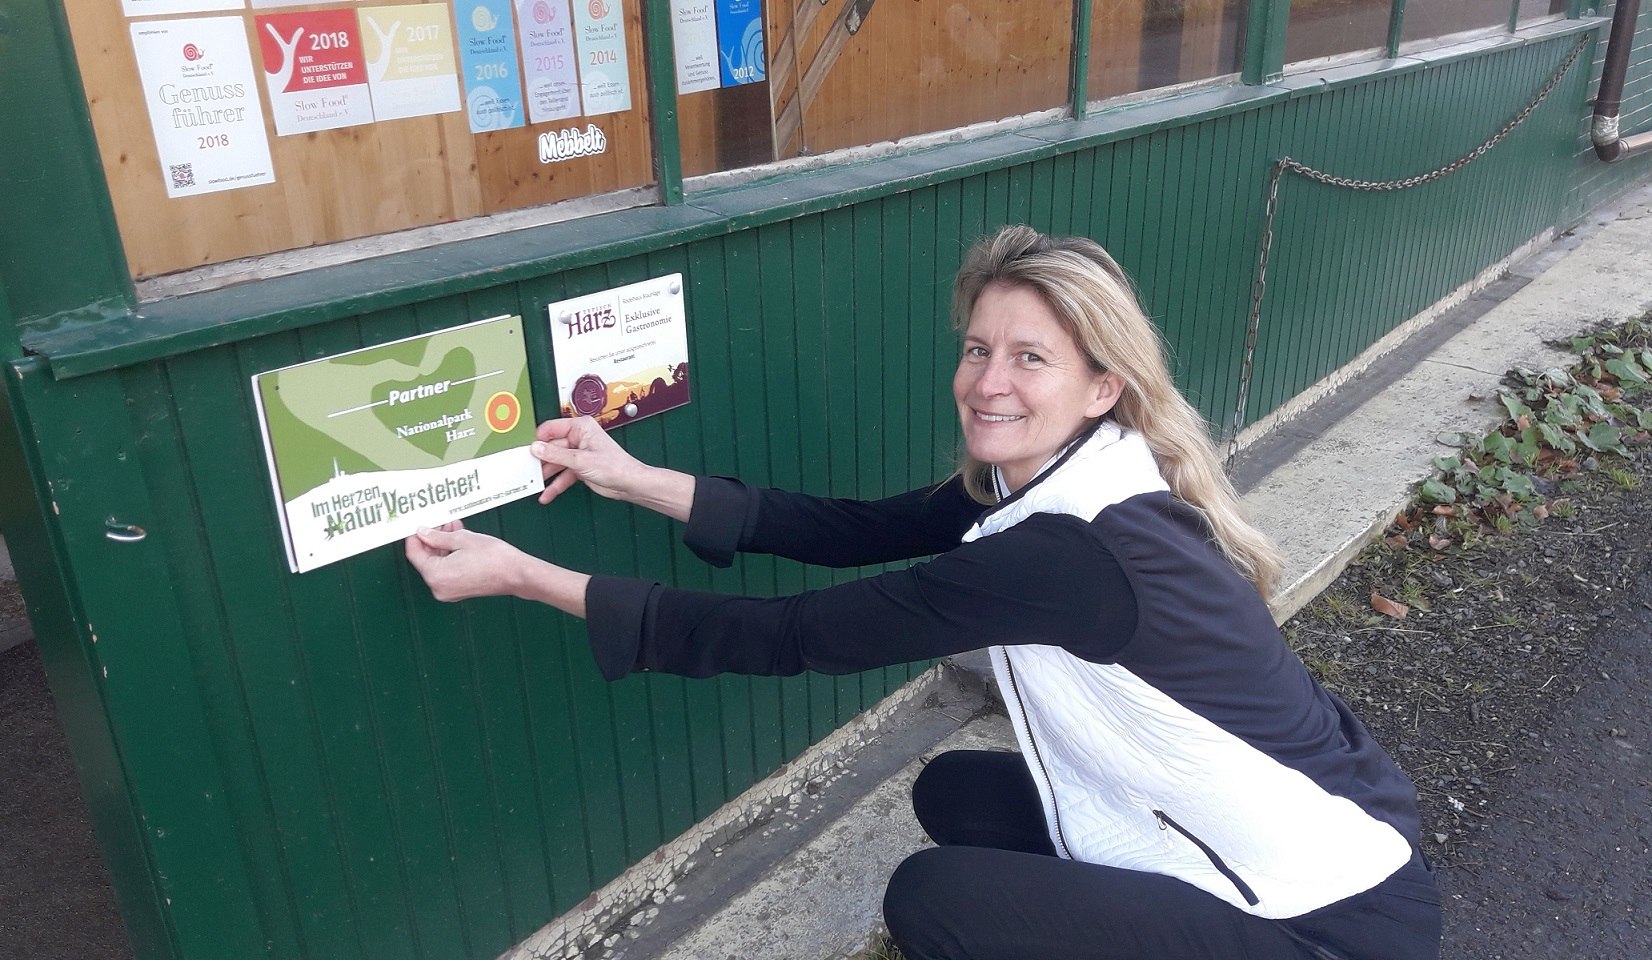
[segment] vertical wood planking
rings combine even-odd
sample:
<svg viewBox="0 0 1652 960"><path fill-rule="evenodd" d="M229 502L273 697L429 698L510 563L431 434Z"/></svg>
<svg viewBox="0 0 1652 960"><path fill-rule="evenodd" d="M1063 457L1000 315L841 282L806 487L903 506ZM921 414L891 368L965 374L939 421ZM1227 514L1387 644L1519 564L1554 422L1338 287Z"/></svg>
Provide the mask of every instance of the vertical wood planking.
<svg viewBox="0 0 1652 960"><path fill-rule="evenodd" d="M169 570L173 572L185 642L190 647L217 761L224 769L225 800L236 819L242 855L252 867L246 878L253 895L251 906L259 922L254 933L272 956L298 956L302 943L289 875L285 867L257 741L234 660L217 649L225 631L204 529L192 523L164 538ZM122 378L136 432L135 452L154 489L157 510L170 517L197 517L198 495L187 455L168 366L155 365L127 372Z"/></svg>
<svg viewBox="0 0 1652 960"><path fill-rule="evenodd" d="M853 210L839 207L822 215L823 241L820 259L825 310L823 344L827 379L825 393L827 416L828 489L830 496L851 496L859 488L857 458L862 448L857 422L856 315L855 305L856 263L851 259L856 237ZM861 686L858 678L847 676L834 678L837 723L842 723L861 710ZM831 582L841 582L853 578L852 571L835 570L830 573Z"/></svg>
<svg viewBox="0 0 1652 960"><path fill-rule="evenodd" d="M251 342L235 353L220 351L189 356L172 365L178 415L186 436L185 452L198 494L197 508L215 570L212 578L223 587L223 636L235 638L235 669L245 685L248 712L262 761L285 865L294 881L289 890L303 951L346 958L361 955L356 916L349 915L347 885L351 882L344 861L314 703L313 680L306 665L273 514L265 510L251 511L237 498L228 497L244 476L243 464L262 462L255 429L224 436L218 409L228 401L250 410L249 374L303 360L296 336Z"/></svg>
<svg viewBox="0 0 1652 960"><path fill-rule="evenodd" d="M853 268L850 304L853 316L854 419L837 427L847 426L855 436L856 460L854 495L877 498L888 492L884 460L885 439L889 430L886 398L897 394L883 380L884 330L882 312L883 300L884 228L877 201L856 206L852 212L852 248L845 252ZM864 710L876 702L882 691L882 671L871 671L860 675L860 709Z"/></svg>
<svg viewBox="0 0 1652 960"><path fill-rule="evenodd" d="M1197 374L1197 383L1190 383L1189 399L1208 420L1218 398L1223 374L1222 357L1225 334L1232 326L1231 311L1218 308L1227 275L1224 262L1225 247L1220 238L1231 208L1221 200L1222 190L1235 179L1231 175L1201 177L1196 198L1190 199L1191 263L1199 264L1198 281L1190 284L1185 301L1186 321L1196 356L1188 358ZM1214 120L1198 124L1195 133L1199 152L1211 171L1226 169L1219 159L1225 143L1220 126ZM1242 302L1238 297L1229 302L1235 307Z"/></svg>
<svg viewBox="0 0 1652 960"><path fill-rule="evenodd" d="M866 359L883 392L883 402L877 414L886 422L882 442L882 488L877 495L891 495L911 488L911 465L908 450L912 405L928 402L928 398L914 395L908 369L913 320L910 303L910 274L911 194L903 192L884 199L877 205L883 226L877 242L883 258L875 328L878 332L878 344L874 354ZM907 665L898 664L873 672L882 674L883 685L868 706L907 680Z"/></svg>
<svg viewBox="0 0 1652 960"><path fill-rule="evenodd" d="M932 343L935 355L942 363L937 373L937 394L943 386L948 391L944 398L938 396L935 408L936 429L931 440L931 452L937 467L952 465L956 458L957 417L950 397L950 381L959 355L956 336L952 329L951 300L952 284L971 238L965 234L963 207L965 182L953 181L935 186L935 227L933 248L936 254L930 285L935 297Z"/></svg>
<svg viewBox="0 0 1652 960"><path fill-rule="evenodd" d="M801 488L801 450L804 444L800 429L799 347L793 277L793 241L789 222L762 227L758 232L757 288L760 292L760 306L756 317L762 350L768 442L773 452L763 484L794 491ZM779 697L774 729L779 733L779 754L788 761L812 743L809 733L809 679L789 678L777 682ZM771 589L778 595L796 594L805 588L802 566L791 561L776 561Z"/></svg>
<svg viewBox="0 0 1652 960"><path fill-rule="evenodd" d="M826 264L823 218L819 215L792 222L790 254L794 262L791 274L795 309L794 315L798 392L796 415L799 447L797 489L816 495L831 493L832 468L829 453L832 419L829 404L827 362L829 326L825 271ZM811 742L824 738L838 725L838 679L812 673L808 678L808 729ZM832 583L830 571L808 567L800 573L801 586L813 589Z"/></svg>
<svg viewBox="0 0 1652 960"><path fill-rule="evenodd" d="M386 547L306 575L286 578L297 657L315 720L321 773L330 793L324 799L337 841L348 887L338 901L361 919L361 927L382 930L390 942L411 938L411 927L396 889L404 883L395 860L395 841L389 830L387 786L377 759L382 753L382 738L373 714L362 656L366 642L350 587L350 568L366 571L394 560L395 547ZM307 358L344 353L362 346L359 324L349 323L302 331L296 337L300 357ZM358 934L365 956L379 948L364 932Z"/></svg>

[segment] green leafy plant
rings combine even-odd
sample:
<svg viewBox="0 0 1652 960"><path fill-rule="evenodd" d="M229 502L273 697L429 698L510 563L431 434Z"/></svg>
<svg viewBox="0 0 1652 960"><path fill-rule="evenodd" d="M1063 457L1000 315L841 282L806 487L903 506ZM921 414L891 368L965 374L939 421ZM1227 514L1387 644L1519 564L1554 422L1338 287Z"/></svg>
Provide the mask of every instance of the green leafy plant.
<svg viewBox="0 0 1652 960"><path fill-rule="evenodd" d="M1443 434L1438 439L1456 452L1433 459L1434 472L1420 487L1417 505L1397 519L1388 541L1395 547L1426 546L1436 552L1469 543L1478 536L1506 532L1571 508L1555 495L1569 492L1583 473L1602 469L1618 484L1631 474L1603 461L1632 456L1631 446L1646 444L1652 425L1652 407L1643 400L1652 393L1652 324L1644 317L1569 339L1570 347L1579 357L1570 369L1514 369L1497 395L1507 417L1486 435Z"/></svg>

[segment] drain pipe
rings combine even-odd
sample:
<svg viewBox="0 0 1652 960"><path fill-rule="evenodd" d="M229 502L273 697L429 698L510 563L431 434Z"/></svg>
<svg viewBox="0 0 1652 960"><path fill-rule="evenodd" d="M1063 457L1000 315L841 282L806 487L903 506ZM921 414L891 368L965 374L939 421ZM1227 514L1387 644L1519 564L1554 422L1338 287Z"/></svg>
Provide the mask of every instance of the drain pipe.
<svg viewBox="0 0 1652 960"><path fill-rule="evenodd" d="M1619 123L1625 75L1634 38L1640 0L1618 0L1615 6L1601 78L1592 118L1591 137L1597 155L1602 161L1611 162L1652 149L1652 131L1625 138L1620 136Z"/></svg>

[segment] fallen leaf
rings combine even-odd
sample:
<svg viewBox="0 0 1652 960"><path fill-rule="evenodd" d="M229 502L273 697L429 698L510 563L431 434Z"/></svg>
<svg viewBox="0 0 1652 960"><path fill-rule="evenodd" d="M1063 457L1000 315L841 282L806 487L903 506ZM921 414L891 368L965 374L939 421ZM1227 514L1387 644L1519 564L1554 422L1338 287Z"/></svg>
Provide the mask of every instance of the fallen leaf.
<svg viewBox="0 0 1652 960"><path fill-rule="evenodd" d="M1543 504L1539 504L1532 509L1532 514L1536 519L1541 520L1546 519L1549 514L1549 509L1547 505Z"/></svg>
<svg viewBox="0 0 1652 960"><path fill-rule="evenodd" d="M1440 504L1432 507L1432 513L1438 516L1449 517L1455 517L1457 514L1456 508L1448 504Z"/></svg>
<svg viewBox="0 0 1652 960"><path fill-rule="evenodd" d="M1431 548L1437 551L1441 551L1451 544L1450 538L1436 535L1431 535L1428 539Z"/></svg>
<svg viewBox="0 0 1652 960"><path fill-rule="evenodd" d="M1404 619L1410 610L1408 606L1385 597L1373 591L1370 598L1372 608L1385 615L1397 619Z"/></svg>
<svg viewBox="0 0 1652 960"><path fill-rule="evenodd" d="M1386 538L1385 542L1391 546L1402 549L1406 548L1409 544L1407 537L1403 534L1396 534Z"/></svg>

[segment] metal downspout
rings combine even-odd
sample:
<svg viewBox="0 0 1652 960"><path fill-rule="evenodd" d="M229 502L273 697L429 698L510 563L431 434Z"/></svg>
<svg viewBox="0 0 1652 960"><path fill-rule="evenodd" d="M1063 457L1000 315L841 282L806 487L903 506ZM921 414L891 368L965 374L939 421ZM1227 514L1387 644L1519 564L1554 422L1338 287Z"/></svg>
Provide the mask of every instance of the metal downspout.
<svg viewBox="0 0 1652 960"><path fill-rule="evenodd" d="M1591 127L1591 139L1598 157L1604 162L1615 162L1625 157L1644 152L1652 145L1652 131L1625 138L1620 136L1619 121L1625 76L1634 38L1640 0L1618 0L1614 10L1598 93L1595 102Z"/></svg>

